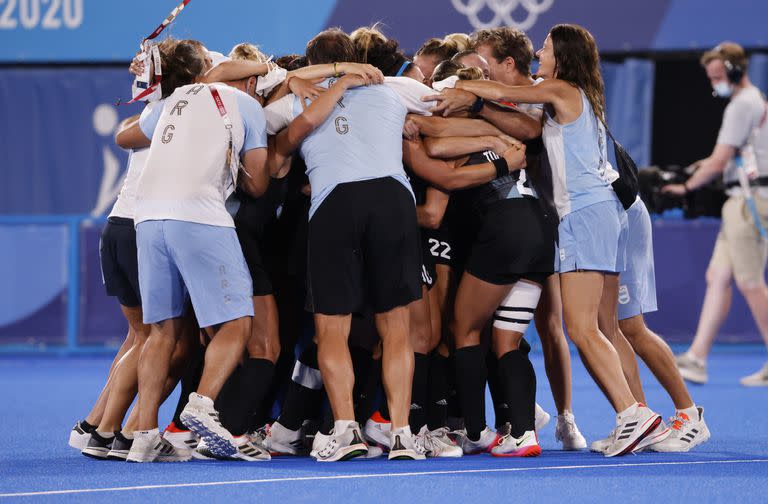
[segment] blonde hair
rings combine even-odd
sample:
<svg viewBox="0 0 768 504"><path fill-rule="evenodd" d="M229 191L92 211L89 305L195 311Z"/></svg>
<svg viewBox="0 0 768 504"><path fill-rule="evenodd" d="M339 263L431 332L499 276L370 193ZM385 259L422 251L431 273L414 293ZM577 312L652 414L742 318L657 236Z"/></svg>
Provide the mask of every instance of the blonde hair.
<svg viewBox="0 0 768 504"><path fill-rule="evenodd" d="M255 45L248 43L241 43L234 46L230 52L229 57L234 60L244 60L255 61L261 63L265 63L269 58Z"/></svg>
<svg viewBox="0 0 768 504"><path fill-rule="evenodd" d="M450 47L455 47L456 52L462 52L467 50L471 47L470 37L468 34L462 33L452 33L444 37L443 42Z"/></svg>
<svg viewBox="0 0 768 504"><path fill-rule="evenodd" d="M360 62L367 62L368 58L368 53L370 49L387 43L388 39L379 28L382 23L376 23L369 27L359 27L350 34L350 37L355 46L358 56Z"/></svg>
<svg viewBox="0 0 768 504"><path fill-rule="evenodd" d="M466 67L458 70L456 74L460 80L482 80L485 78L483 72L480 68L476 67Z"/></svg>
<svg viewBox="0 0 768 504"><path fill-rule="evenodd" d="M470 40L468 35L460 33L452 33L441 39L439 38L432 38L426 41L416 52L416 56L435 56L438 61L444 61L449 59L458 53L467 50L470 45Z"/></svg>

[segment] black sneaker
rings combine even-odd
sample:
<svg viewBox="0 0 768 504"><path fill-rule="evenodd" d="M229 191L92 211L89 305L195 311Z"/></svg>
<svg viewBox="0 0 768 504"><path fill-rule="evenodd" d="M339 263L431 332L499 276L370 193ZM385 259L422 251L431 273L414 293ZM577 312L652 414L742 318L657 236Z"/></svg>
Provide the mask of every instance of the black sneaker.
<svg viewBox="0 0 768 504"><path fill-rule="evenodd" d="M106 457L110 460L121 461L125 461L127 457L133 442L134 441L123 436L121 432L117 432L113 441L111 449Z"/></svg>
<svg viewBox="0 0 768 504"><path fill-rule="evenodd" d="M106 460L115 438L114 436L108 437L103 437L97 431L92 431L88 444L82 451L82 454L88 457L102 460Z"/></svg>
<svg viewBox="0 0 768 504"><path fill-rule="evenodd" d="M95 426L88 424L84 419L76 423L71 430L68 445L80 451L81 451L87 446L91 433L95 431Z"/></svg>

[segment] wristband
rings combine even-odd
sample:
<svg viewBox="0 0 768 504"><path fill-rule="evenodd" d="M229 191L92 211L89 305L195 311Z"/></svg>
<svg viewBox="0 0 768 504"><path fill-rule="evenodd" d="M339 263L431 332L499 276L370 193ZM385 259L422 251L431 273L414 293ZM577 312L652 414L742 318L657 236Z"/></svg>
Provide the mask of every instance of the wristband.
<svg viewBox="0 0 768 504"><path fill-rule="evenodd" d="M496 172L496 178L500 178L505 176L509 174L509 167L507 162L502 156L501 158L492 160L493 165L494 164Z"/></svg>
<svg viewBox="0 0 768 504"><path fill-rule="evenodd" d="M484 106L485 102L483 98L479 97L478 97L472 106L470 107L469 112L470 114L475 115L477 114L481 111Z"/></svg>
<svg viewBox="0 0 768 504"><path fill-rule="evenodd" d="M336 62L334 62L333 67L334 73L333 77L337 78L340 77L340 73L338 72L337 67L338 63Z"/></svg>

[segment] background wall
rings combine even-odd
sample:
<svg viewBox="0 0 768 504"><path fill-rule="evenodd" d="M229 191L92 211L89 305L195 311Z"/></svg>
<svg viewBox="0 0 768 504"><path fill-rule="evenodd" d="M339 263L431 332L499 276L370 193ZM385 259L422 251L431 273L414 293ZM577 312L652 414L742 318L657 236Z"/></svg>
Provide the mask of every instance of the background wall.
<svg viewBox="0 0 768 504"><path fill-rule="evenodd" d="M98 262L98 240L103 220L121 186L127 155L113 144L112 136L119 120L141 111L141 105L114 107L116 100L129 96L131 77L125 69L140 41L173 7L176 0L135 0L127 10L123 2L87 0L0 0L0 245L0 346L110 345L121 340L126 329L115 300L104 296ZM687 164L710 153L725 102L714 99L698 61L699 51L727 38L757 49L768 45L760 20L768 18L768 2L732 1L725 13L712 0L647 0L642 2L607 0L443 0L421 1L301 0L270 4L269 10L259 8L264 3L227 0L193 0L169 30L175 36L201 39L212 49L224 51L239 41L257 42L270 54L301 52L308 38L327 26L355 27L383 20L386 32L412 51L427 37L513 22L526 29L538 48L551 25L557 22L579 22L593 31L605 56L603 70L606 83L609 125L639 164ZM660 312L648 318L656 329L670 339L687 340L693 333L704 288L703 276L719 222L715 221L660 221L654 222ZM738 296L723 332L725 339L756 342L757 335L743 301ZM765 90L768 86L768 55L756 51L752 55L750 76Z"/></svg>

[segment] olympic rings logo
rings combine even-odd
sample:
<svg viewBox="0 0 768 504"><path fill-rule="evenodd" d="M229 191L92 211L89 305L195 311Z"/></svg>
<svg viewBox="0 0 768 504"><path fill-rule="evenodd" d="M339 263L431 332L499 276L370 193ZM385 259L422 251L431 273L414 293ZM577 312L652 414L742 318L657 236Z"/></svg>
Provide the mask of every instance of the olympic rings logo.
<svg viewBox="0 0 768 504"><path fill-rule="evenodd" d="M552 7L554 0L451 0L454 7L458 12L466 16L474 29L489 29L498 27L503 25L517 28L523 31L530 29L536 22L539 15ZM519 21L513 18L512 14L520 5L527 13L526 17ZM488 21L480 20L480 14L487 8L493 13L493 17Z"/></svg>

